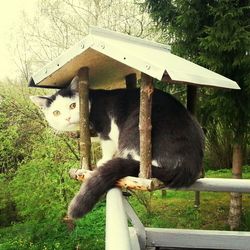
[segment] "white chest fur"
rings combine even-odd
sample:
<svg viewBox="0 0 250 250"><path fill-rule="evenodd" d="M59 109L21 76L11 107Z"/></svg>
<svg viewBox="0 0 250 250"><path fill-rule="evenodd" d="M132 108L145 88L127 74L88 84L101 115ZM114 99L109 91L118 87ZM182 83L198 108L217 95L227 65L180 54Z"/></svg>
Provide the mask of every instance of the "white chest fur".
<svg viewBox="0 0 250 250"><path fill-rule="evenodd" d="M111 119L111 126L109 136L110 140L101 140L102 156L102 158L97 164L98 167L102 165L109 160L113 158L114 154L118 152L119 131L119 129L114 120L115 119ZM119 152L119 156L123 158L128 158L129 154L131 158L137 161L140 161L140 157L138 153L135 150L131 149L126 149L122 151L124 152ZM157 166L159 166L156 160L152 160L152 165Z"/></svg>
<svg viewBox="0 0 250 250"><path fill-rule="evenodd" d="M109 136L111 140L115 145L118 150L119 131L118 126L116 124L113 118L111 121L111 127L110 131Z"/></svg>
<svg viewBox="0 0 250 250"><path fill-rule="evenodd" d="M114 119L111 119L111 126L110 130L109 135L108 135L110 139L108 140L101 140L102 155L102 159L99 160L97 164L98 167L102 166L104 163L113 158L114 154L118 151L119 130L118 127L115 122Z"/></svg>

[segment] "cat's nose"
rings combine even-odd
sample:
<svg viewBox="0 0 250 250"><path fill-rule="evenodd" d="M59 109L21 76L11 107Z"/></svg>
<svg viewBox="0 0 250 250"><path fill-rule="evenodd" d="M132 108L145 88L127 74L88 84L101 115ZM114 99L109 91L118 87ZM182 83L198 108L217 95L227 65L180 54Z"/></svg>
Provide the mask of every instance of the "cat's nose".
<svg viewBox="0 0 250 250"><path fill-rule="evenodd" d="M69 122L71 118L72 117L68 117L69 118L65 118L67 119L65 120Z"/></svg>

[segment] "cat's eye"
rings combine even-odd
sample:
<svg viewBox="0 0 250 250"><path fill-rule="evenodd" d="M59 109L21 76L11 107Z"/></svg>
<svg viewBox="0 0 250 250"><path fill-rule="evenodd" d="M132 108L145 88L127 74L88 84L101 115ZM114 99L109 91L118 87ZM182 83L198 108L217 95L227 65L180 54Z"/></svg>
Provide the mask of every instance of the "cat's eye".
<svg viewBox="0 0 250 250"><path fill-rule="evenodd" d="M53 115L55 116L59 116L60 115L60 111L56 110L57 111L53 111Z"/></svg>
<svg viewBox="0 0 250 250"><path fill-rule="evenodd" d="M74 109L76 107L76 103L72 103L69 107L71 108L69 109Z"/></svg>

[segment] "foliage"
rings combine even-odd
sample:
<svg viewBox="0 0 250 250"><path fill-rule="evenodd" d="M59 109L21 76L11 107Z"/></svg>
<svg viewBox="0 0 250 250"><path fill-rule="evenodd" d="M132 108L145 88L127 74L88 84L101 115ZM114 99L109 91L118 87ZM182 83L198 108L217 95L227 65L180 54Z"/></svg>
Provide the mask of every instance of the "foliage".
<svg viewBox="0 0 250 250"><path fill-rule="evenodd" d="M146 0L144 6L150 13L157 25L158 29L162 30L165 36L165 40L171 44L173 52L179 55L209 68L236 81L241 87L241 91L229 90L201 90L200 99L202 99L199 115L202 124L210 134L207 139L210 139L209 144L217 143L214 137L215 133L228 136L227 141L231 140L231 144L240 143L244 151L249 143L250 107L250 58L249 54L250 42L249 16L250 0L239 1L239 0L234 1L224 0L220 1L206 0L202 1L196 0L187 1L183 0L174 1L168 0ZM228 153L232 152L227 143L223 151ZM220 124L218 129L214 129L214 124ZM220 149L225 145L220 141ZM232 133L227 133L230 129ZM247 159L246 153L244 158ZM208 153L212 154L216 151Z"/></svg>
<svg viewBox="0 0 250 250"><path fill-rule="evenodd" d="M104 247L104 202L100 202L92 212L77 222L74 231L69 232L63 220L70 200L80 185L68 179L68 169L78 164L77 142L62 134L55 135L43 120L39 111L27 100L32 91L20 85L8 83L10 86L0 84L0 188L0 227L1 249L99 249ZM236 139L249 143L248 127L249 123L249 17L245 15L250 1L234 1L233 5L226 1L199 0L158 1L147 0L147 6L159 27L164 31L165 37L171 44L174 52L186 58L207 66L237 81L242 86L242 91L201 90L202 104L200 108L202 124L207 128L207 145L208 153L206 157L209 167L213 166L217 168L229 166L232 160L227 157L232 150L232 142ZM93 11L87 15L81 5L76 6L76 1L44 1L40 6L40 14L23 30L25 49L33 54L19 58L29 71L30 62L37 66L54 57L85 33L89 22L82 22L83 28L79 28L79 18L103 23L101 26L124 31L130 34L152 36L141 20L148 20L151 28L151 20L143 15L137 15L138 8L133 11L129 8L123 8L110 8L98 9L98 4L105 2L109 7L109 1L93 1L89 3ZM168 191L166 200L159 199L159 192L150 195L150 200L142 197L130 199L137 209L145 224L149 226L200 228L207 229L226 229L228 195L222 194L202 194L204 202L199 210L193 209L193 193ZM171 92L184 102L185 98L184 87L177 88L156 83L157 87ZM249 214L249 197L246 195L244 202L245 209L242 230L250 230ZM130 10L120 23L106 12L118 15L125 9ZM229 170L216 172L208 171L207 176L229 177ZM96 145L93 155L94 162L99 156L99 145ZM244 169L244 176L249 177L249 167ZM75 15L66 15L68 10L75 11ZM68 8L59 8L60 4L68 5ZM28 62L22 59L28 57Z"/></svg>
<svg viewBox="0 0 250 250"><path fill-rule="evenodd" d="M0 238L1 236L0 247L1 250L17 250L15 249L25 250L30 249L35 250L48 249L46 250L63 249L73 249L86 250L91 249L95 250L104 249L104 240L105 214L104 207L101 203L92 213L87 215L83 220L79 220L76 224L74 230L70 232L62 221L55 221L45 220L37 222L36 220L28 220L23 223L15 224L8 228L0 229Z"/></svg>
<svg viewBox="0 0 250 250"><path fill-rule="evenodd" d="M64 157L58 155L61 159L67 161L69 165L75 157L68 148L69 143L72 148L78 148L75 141L67 139L67 144L65 144L65 135L55 136L48 127L41 116L39 111L31 103L28 96L33 91L19 84L15 84L10 82L9 85L4 84L0 84L1 101L0 106L0 137L1 141L0 150L0 179L1 189L0 194L1 204L0 208L1 214L1 219L0 226L7 225L13 221L19 221L25 213L21 208L20 199L24 203L23 206L31 211L35 206L35 201L31 202L31 199L35 197L38 198L37 205L39 202L39 197L44 195L44 190L38 188L31 180L35 181L35 177L41 173L46 174L45 170L50 173L49 168L54 169L54 175L56 170L56 159L48 158L60 153L67 152ZM62 173L62 165L60 165L61 169L56 177L62 181L66 171ZM31 207L28 207L23 199L30 200ZM37 187L37 197L33 192L35 187ZM58 185L61 193L63 189L62 185ZM41 171L42 167L44 164L44 172ZM43 184L47 187L48 183L44 182ZM39 159L35 163L35 158ZM50 177L52 179L53 171ZM52 181L60 181L56 179ZM23 193L19 192L22 189ZM58 147L54 148L56 144ZM39 92L45 92L40 90Z"/></svg>
<svg viewBox="0 0 250 250"><path fill-rule="evenodd" d="M153 23L147 12L141 12L139 7L134 2L134 0L97 0L93 1L87 0L82 1L76 0L38 0L34 15L32 18L28 15L24 15L22 20L20 20L20 25L14 29L12 43L11 41L12 52L21 77L28 81L32 73L39 69L47 63L54 59L71 46L82 39L89 31L91 25L109 29L144 38L148 37L154 38L158 35L152 32Z"/></svg>
<svg viewBox="0 0 250 250"><path fill-rule="evenodd" d="M132 196L130 199L130 203L132 203L134 208L145 226L151 227L172 228L200 229L209 230L228 230L229 228L227 223L227 219L229 207L228 206L230 197L228 193L214 192L201 192L201 205L198 209L194 207L194 192L187 192L168 190L166 199L161 199L161 191L156 191L151 194L151 209L149 214L143 204L137 201L137 198ZM243 194L243 215L240 230L245 231L249 231L250 227L250 211L249 194ZM222 169L214 171L211 170L207 171L207 177L218 178L231 178L231 171L227 169ZM250 166L243 166L243 177L250 180Z"/></svg>
<svg viewBox="0 0 250 250"><path fill-rule="evenodd" d="M93 211L77 222L73 231L69 231L63 219L66 213L68 204L74 194L79 188L79 183L69 179L68 170L73 167L78 167L77 141L64 134L55 134L43 121L38 111L29 103L28 98L32 91L19 85L12 85L9 89L5 84L0 91L2 96L1 109L0 135L4 146L1 152L1 159L0 163L4 170L0 175L0 239L0 250L24 249L104 249L105 213L105 202L99 202ZM148 200L142 195L138 198L134 197L130 199L146 226L182 227L216 229L224 229L226 224L227 196L222 194L203 194L204 204L199 211L193 208L193 193L168 191L166 200L159 199L160 192L153 193ZM250 226L249 217L249 199L244 200L244 219L241 230L249 230ZM98 143L94 143L92 158L96 161L100 156L100 147ZM208 172L209 176L229 177L229 170L224 170L219 172ZM249 178L249 168L245 168L243 175ZM218 218L213 224L212 216ZM8 160L9 164L2 165ZM215 199L220 202L216 204ZM12 129L16 133L11 133Z"/></svg>
<svg viewBox="0 0 250 250"><path fill-rule="evenodd" d="M239 91L229 91L225 92L220 90L214 92L208 105L216 104L217 108L215 114L219 116L223 123L227 125L227 128L232 130L234 134L234 141L243 145L246 143L246 138L249 131L250 117L250 79L250 58L249 54L250 42L250 30L249 25L250 19L249 15L250 5L250 1L236 1L232 2L227 0L223 0L216 3L208 8L213 18L213 24L205 26L205 36L200 39L200 46L202 50L200 57L201 61L207 66L212 69L236 81L242 89Z"/></svg>
<svg viewBox="0 0 250 250"><path fill-rule="evenodd" d="M209 124L209 128L206 133L206 141L205 145L206 149L205 160L205 169L210 169L231 168L232 164L232 157L233 147L232 143L233 139L233 135L232 131L224 127L222 123L220 121L218 122L214 122Z"/></svg>
<svg viewBox="0 0 250 250"><path fill-rule="evenodd" d="M71 180L68 175L68 170L73 167L77 168L79 163L78 159L79 157L77 140L69 138L67 134L56 134L49 128L38 110L29 100L28 96L33 94L33 92L44 94L45 91L29 89L21 85L9 82L9 85L5 84L0 84L1 103L0 116L0 136L1 140L0 151L0 164L1 168L0 179L0 229L0 249L97 249L104 244L104 207L102 203L97 206L97 210L87 216L84 221L79 221L76 225L74 231L70 232L67 227L63 219L66 214L68 205L74 194L79 188L79 183ZM94 162L99 156L99 145L95 145L93 150ZM95 230L89 230L94 224L96 225ZM98 221L95 220L100 217Z"/></svg>
<svg viewBox="0 0 250 250"><path fill-rule="evenodd" d="M74 160L70 160L70 158L66 144L61 144L61 141L46 131L42 136L45 140L37 143L32 155L32 159L19 167L11 183L11 192L13 196L20 215L28 219L35 219L39 221L44 219L57 220L63 217L67 208L67 205L73 196L72 183L68 176L68 171L70 167L77 167L76 164L79 164Z"/></svg>
<svg viewBox="0 0 250 250"><path fill-rule="evenodd" d="M163 35L165 39L171 46L172 51L177 54L183 57L195 62L199 62L198 56L200 51L199 42L199 38L204 35L204 26L209 24L211 21L207 6L213 1L209 0L200 1L198 0L193 0L189 1L181 0L174 1L168 0L146 0L144 6L149 12L156 23L158 28L163 31Z"/></svg>
<svg viewBox="0 0 250 250"><path fill-rule="evenodd" d="M34 219L25 220L21 223L15 224L10 227L0 229L0 236L1 240L0 247L1 250L30 249L36 250L45 249L104 249L105 207L105 202L99 202L95 209L84 218L77 221L75 229L71 232L68 231L65 224L59 219L54 219L49 216L48 219L38 221L32 216ZM229 195L226 193L203 192L201 198L201 205L199 209L193 207L194 197L193 192L171 191L167 190L167 199L161 199L161 191L156 191L151 194L151 210L147 211L145 207L132 195L129 199L145 226L154 227L179 228L200 229L207 229L228 230L227 221ZM250 208L249 195L243 195L243 217L241 230L246 231L250 231ZM230 178L231 173L227 168L220 170L207 172L208 177ZM243 174L244 178L250 178L250 166L243 167ZM47 211L49 215L52 212ZM49 210L54 208L48 208Z"/></svg>
<svg viewBox="0 0 250 250"><path fill-rule="evenodd" d="M29 160L36 140L37 135L39 136L40 131L44 128L44 124L33 120L39 117L39 113L29 105L28 97L29 91L20 85L9 82L6 84L0 83L0 138L1 142L0 147L0 183L1 187L0 196L1 201L0 210L1 218L0 226L7 225L12 221L17 221L18 217L16 209L16 205L9 187L10 182L19 166L24 162Z"/></svg>
<svg viewBox="0 0 250 250"><path fill-rule="evenodd" d="M25 159L30 159L30 153L32 150L37 137L46 126L37 109L33 106L29 100L29 96L31 91L19 84L16 84L9 82L9 84L0 84L0 95L1 99L0 108L0 130L1 128L0 138L1 142L0 147L0 172L11 172L15 171L20 163Z"/></svg>

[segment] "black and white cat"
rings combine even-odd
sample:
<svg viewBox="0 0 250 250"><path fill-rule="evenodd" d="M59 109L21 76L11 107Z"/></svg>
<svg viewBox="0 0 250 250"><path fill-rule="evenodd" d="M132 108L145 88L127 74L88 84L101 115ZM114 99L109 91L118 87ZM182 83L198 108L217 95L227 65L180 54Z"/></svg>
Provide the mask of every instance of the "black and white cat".
<svg viewBox="0 0 250 250"><path fill-rule="evenodd" d="M77 218L81 217L91 210L102 195L115 185L116 181L126 176L138 176L140 156L139 155L139 103L140 93L139 89L118 89L116 90L90 90L89 96L90 116L90 122L94 129L98 134L101 140L102 158L98 163L99 168L95 170L93 176L83 183L78 193L70 203L68 214L73 218ZM204 137L202 129L197 122L188 112L180 102L170 95L156 89L153 94L152 111L152 176L164 182L166 186L176 188L192 185L201 173L204 145ZM61 131L70 131L77 130L79 126L79 112L78 79L76 76L69 86L60 90L51 96L35 96L31 97L32 101L42 109L49 124L55 129Z"/></svg>

